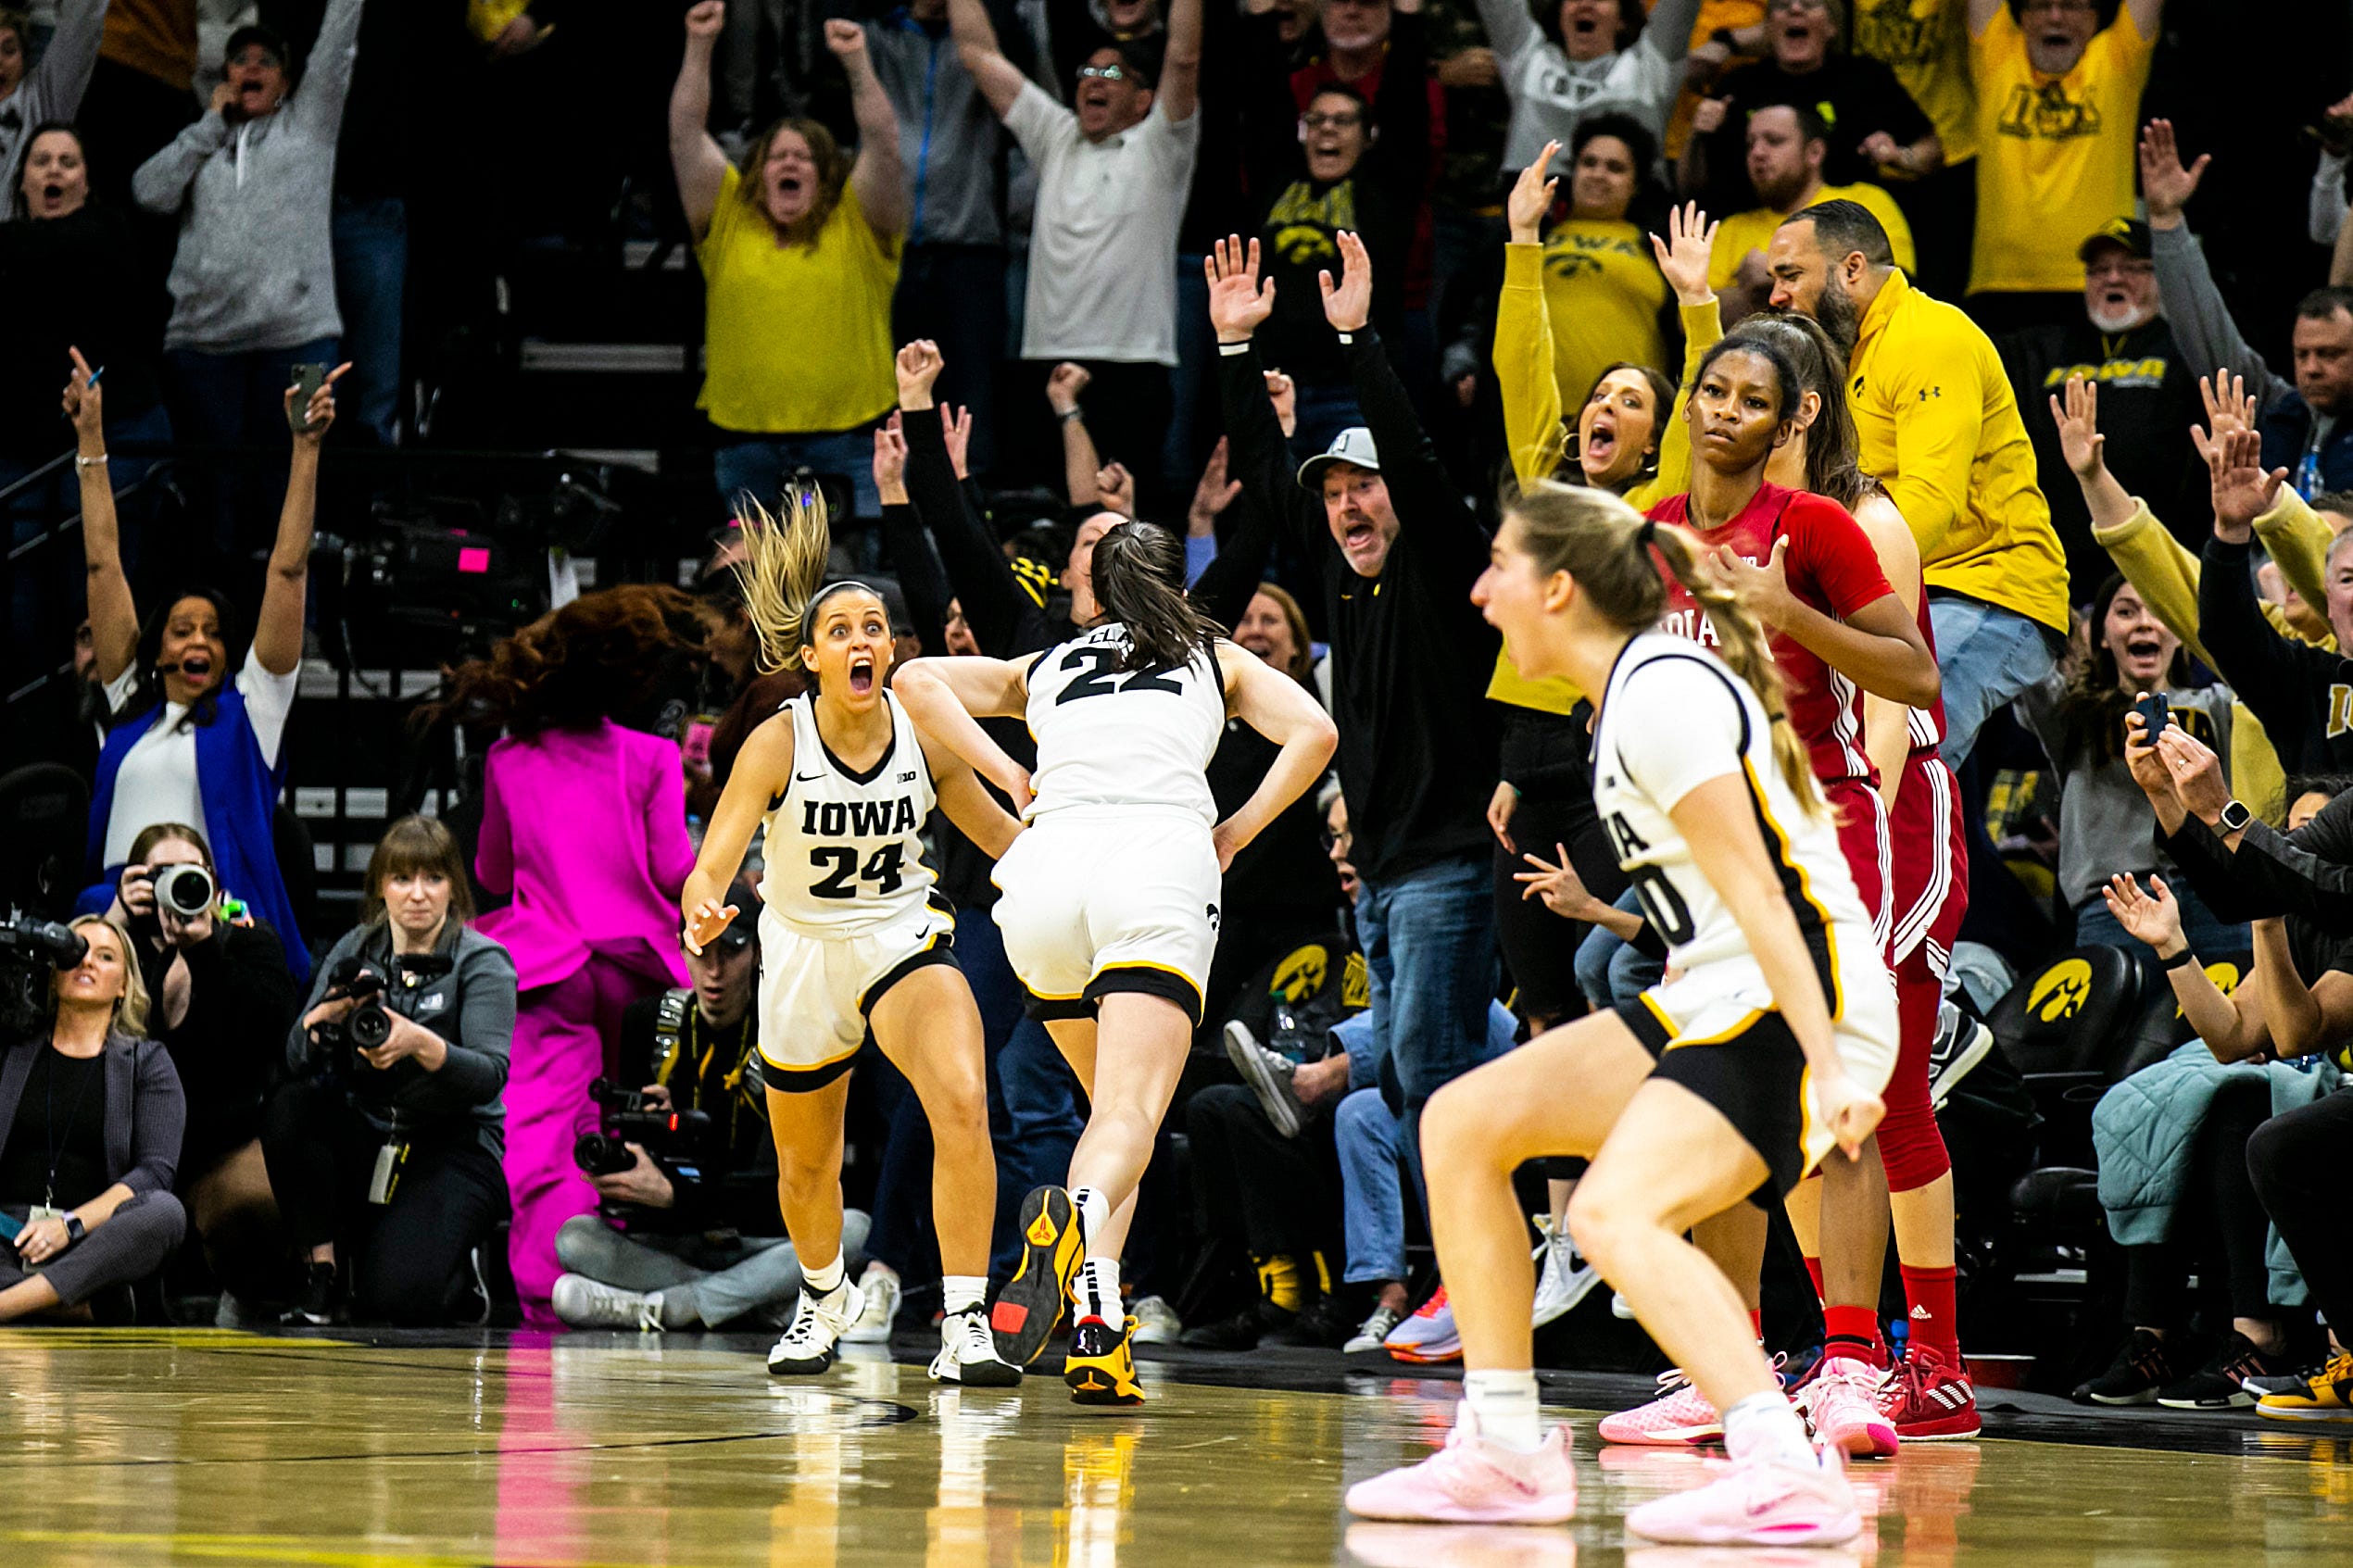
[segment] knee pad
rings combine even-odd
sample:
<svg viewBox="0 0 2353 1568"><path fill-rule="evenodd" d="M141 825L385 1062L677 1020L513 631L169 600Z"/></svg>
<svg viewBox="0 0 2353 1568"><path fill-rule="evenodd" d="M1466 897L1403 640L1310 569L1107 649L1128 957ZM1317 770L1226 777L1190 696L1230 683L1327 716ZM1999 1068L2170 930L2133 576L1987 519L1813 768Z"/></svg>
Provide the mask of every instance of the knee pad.
<svg viewBox="0 0 2353 1568"><path fill-rule="evenodd" d="M1907 1192L1928 1185L1951 1171L1949 1156L1933 1113L1923 1094L1917 1102L1892 1099L1877 1133L1881 1155L1891 1192Z"/></svg>

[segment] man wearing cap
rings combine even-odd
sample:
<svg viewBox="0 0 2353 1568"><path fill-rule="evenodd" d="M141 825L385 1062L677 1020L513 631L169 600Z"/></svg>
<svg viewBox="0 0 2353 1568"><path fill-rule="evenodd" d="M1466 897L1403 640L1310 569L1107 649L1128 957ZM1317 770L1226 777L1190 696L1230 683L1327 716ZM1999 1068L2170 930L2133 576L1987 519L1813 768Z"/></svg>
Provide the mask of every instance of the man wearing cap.
<svg viewBox="0 0 2353 1568"><path fill-rule="evenodd" d="M749 886L737 881L725 897L739 912L722 935L685 959L693 985L637 1001L624 1010L620 1034L618 1083L641 1085L649 1099L711 1117L710 1141L697 1160L681 1149L659 1160L635 1142L632 1167L593 1179L602 1200L599 1213L576 1215L559 1231L555 1248L565 1271L553 1286L553 1310L571 1327L656 1331L717 1327L739 1321L777 1327L787 1321L801 1286L797 1256L784 1235L776 1200L776 1168L756 1052L759 898ZM867 1216L853 1211L845 1220L845 1253L862 1252Z"/></svg>
<svg viewBox="0 0 2353 1568"><path fill-rule="evenodd" d="M283 395L298 363L334 363L343 329L334 280L331 201L340 126L356 53L363 0L330 0L297 87L283 39L268 28L246 25L231 33L208 110L135 170L132 192L142 208L181 220L177 249L168 282L173 304L165 337L166 393L175 434L195 445L220 447L283 444ZM265 526L275 509L259 502L273 481L257 472L241 487L214 486L210 500L220 544L234 548L233 527Z"/></svg>
<svg viewBox="0 0 2353 1568"><path fill-rule="evenodd" d="M2136 219L2115 218L2083 240L2078 251L2084 267L2083 313L2072 320L2023 330L1995 339L2034 447L2041 486L2068 558L2071 597L2086 603L2117 567L2093 536L2086 504L2063 458L2048 401L2072 378L2097 384L2099 421L2108 467L2129 494L2145 500L2156 516L2193 551L2203 546L2210 517L2208 476L2187 435L2190 425L2203 420L2197 382L2161 311L2148 225Z"/></svg>
<svg viewBox="0 0 2353 1568"><path fill-rule="evenodd" d="M1372 270L1363 242L1345 230L1337 237L1345 272L1325 292L1325 317L1337 332L1366 425L1348 428L1294 473L1251 337L1273 307L1238 239L1221 243L1210 300L1232 476L1243 485L1242 502L1285 521L1322 583L1321 624L1332 646L1333 714L1340 731L1338 770L1351 809L1359 940L1370 971L1375 1053L1391 1057L1414 1150L1421 1108L1434 1091L1483 1060L1495 963L1491 842L1483 815L1497 778L1497 734L1484 694L1499 645L1468 596L1487 563L1490 539L1441 465L1369 320Z"/></svg>

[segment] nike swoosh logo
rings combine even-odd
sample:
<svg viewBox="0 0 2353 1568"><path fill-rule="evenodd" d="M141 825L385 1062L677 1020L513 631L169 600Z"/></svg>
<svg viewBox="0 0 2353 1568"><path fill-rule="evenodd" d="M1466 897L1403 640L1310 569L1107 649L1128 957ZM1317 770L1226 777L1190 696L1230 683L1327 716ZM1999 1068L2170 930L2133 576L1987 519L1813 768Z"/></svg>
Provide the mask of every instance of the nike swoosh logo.
<svg viewBox="0 0 2353 1568"><path fill-rule="evenodd" d="M795 782L822 782L826 775L822 772L814 774L800 774L796 772L794 776Z"/></svg>

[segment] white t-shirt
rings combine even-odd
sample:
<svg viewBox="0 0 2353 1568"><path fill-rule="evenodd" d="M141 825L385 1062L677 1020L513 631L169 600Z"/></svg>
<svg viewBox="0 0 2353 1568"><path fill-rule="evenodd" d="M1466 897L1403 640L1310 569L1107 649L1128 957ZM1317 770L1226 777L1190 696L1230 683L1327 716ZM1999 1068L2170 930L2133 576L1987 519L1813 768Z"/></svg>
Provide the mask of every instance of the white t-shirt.
<svg viewBox="0 0 2353 1568"><path fill-rule="evenodd" d="M103 863L109 866L126 863L132 843L145 827L157 822L177 822L202 828L205 822L198 776L195 735L188 706L168 702L124 758L119 771L106 833ZM298 684L300 667L281 676L268 671L249 654L235 681L266 763L274 767L281 748L284 726ZM110 706L119 711L130 695L136 672L128 669L105 689Z"/></svg>
<svg viewBox="0 0 2353 1568"><path fill-rule="evenodd" d="M1576 62L1535 23L1524 0L1479 0L1478 8L1494 49L1511 109L1502 167L1509 172L1532 163L1549 138L1568 148L1582 119L1606 113L1628 114L1661 140L1681 82L1680 49L1671 60L1654 37L1678 21L1687 31L1692 22L1688 9L1652 20L1630 48Z"/></svg>
<svg viewBox="0 0 2353 1568"><path fill-rule="evenodd" d="M1022 357L1037 360L1089 359L1176 366L1176 249L1200 138L1200 112L1175 123L1159 104L1138 125L1096 144L1081 134L1076 114L1034 82L1027 82L1004 120L1038 170L1038 198L1030 245Z"/></svg>

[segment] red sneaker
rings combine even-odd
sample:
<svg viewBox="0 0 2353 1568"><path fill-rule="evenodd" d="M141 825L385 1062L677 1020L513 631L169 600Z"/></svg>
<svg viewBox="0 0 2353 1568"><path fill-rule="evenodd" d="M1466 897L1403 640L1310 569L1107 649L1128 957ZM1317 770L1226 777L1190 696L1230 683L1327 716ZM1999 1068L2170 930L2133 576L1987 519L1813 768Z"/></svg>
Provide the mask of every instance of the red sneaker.
<svg viewBox="0 0 2353 1568"><path fill-rule="evenodd" d="M1971 1384L1963 1371L1945 1365L1934 1352L1916 1346L1889 1374L1880 1394L1881 1407L1894 1424L1903 1443L1971 1439L1980 1436L1981 1424Z"/></svg>

